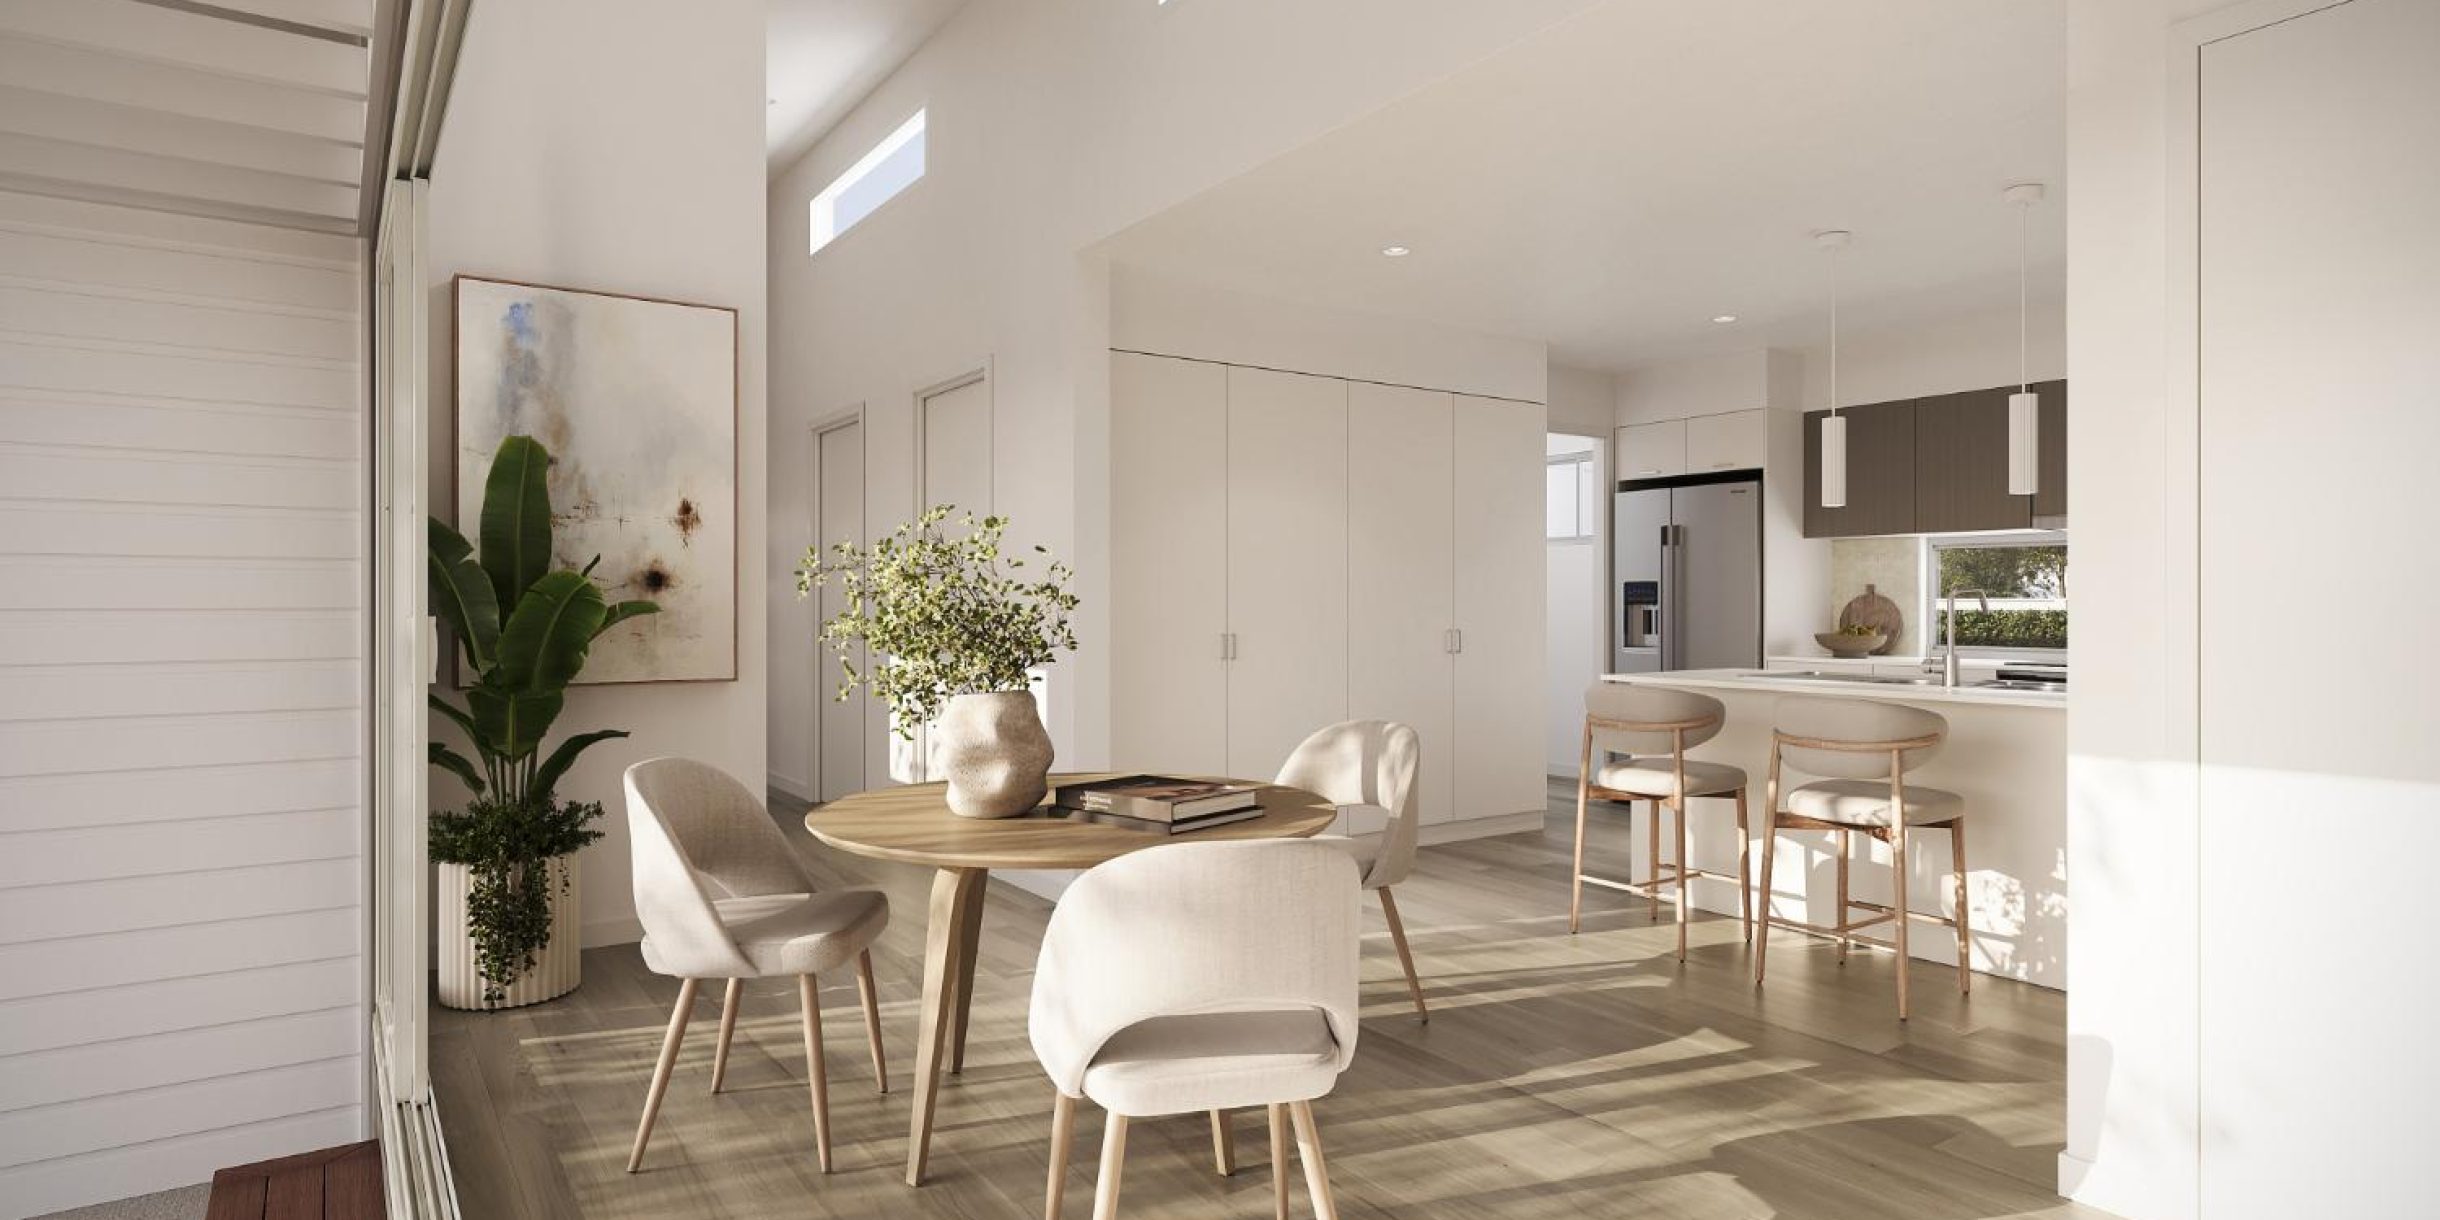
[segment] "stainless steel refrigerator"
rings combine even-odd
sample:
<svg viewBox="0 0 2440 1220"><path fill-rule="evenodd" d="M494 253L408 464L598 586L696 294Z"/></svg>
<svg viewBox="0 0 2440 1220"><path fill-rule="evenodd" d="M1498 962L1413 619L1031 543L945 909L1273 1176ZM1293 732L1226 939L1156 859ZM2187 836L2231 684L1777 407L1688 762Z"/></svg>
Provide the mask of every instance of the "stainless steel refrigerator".
<svg viewBox="0 0 2440 1220"><path fill-rule="evenodd" d="M1614 506L1613 655L1615 672L1759 667L1761 660L1761 488L1758 479L1731 479L1617 492Z"/></svg>

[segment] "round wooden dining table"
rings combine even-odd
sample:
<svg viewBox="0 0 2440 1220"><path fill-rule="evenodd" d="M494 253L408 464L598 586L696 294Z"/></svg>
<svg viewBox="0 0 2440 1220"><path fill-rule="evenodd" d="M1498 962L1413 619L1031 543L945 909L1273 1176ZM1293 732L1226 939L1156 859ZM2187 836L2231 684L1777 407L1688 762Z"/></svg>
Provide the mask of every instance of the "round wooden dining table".
<svg viewBox="0 0 2440 1220"><path fill-rule="evenodd" d="M1042 808L1028 815L1001 819L964 818L949 811L941 782L855 793L808 812L804 822L815 839L850 854L936 869L928 910L923 986L906 1179L919 1186L924 1178L941 1074L961 1071L986 881L992 869L1055 870L1086 869L1121 855L1161 844L1311 837L1333 822L1337 808L1312 792L1257 781L1221 780L1260 788L1260 817L1172 836L1069 819ZM1130 773L1108 772L1053 775L1053 785L1095 781Z"/></svg>

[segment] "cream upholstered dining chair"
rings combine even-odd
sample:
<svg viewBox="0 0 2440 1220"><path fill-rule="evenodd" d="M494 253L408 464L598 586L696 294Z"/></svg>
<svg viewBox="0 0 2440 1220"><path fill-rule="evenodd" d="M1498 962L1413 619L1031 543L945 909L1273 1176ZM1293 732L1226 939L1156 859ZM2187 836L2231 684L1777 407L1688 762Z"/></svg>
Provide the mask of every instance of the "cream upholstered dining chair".
<svg viewBox="0 0 2440 1220"><path fill-rule="evenodd" d="M1085 873L1062 896L1045 930L1031 998L1028 1035L1056 1090L1045 1217L1060 1215L1077 1098L1089 1097L1107 1112L1093 1217L1108 1220L1116 1213L1130 1119L1264 1105L1268 1108L1276 1210L1286 1214L1286 1132L1292 1119L1311 1203L1319 1220L1336 1217L1311 1101L1330 1092L1353 1056L1358 1034L1359 875L1347 852L1307 840L1164 844L1118 857Z"/></svg>
<svg viewBox="0 0 2440 1220"><path fill-rule="evenodd" d="M1859 929L1889 922L1893 925L1899 1019L1909 1017L1909 926L1914 919L1955 927L1960 994L1970 993L1972 949L1963 821L1967 805L1960 794L1906 782L1905 776L1935 755L1948 730L1944 717L1924 709L1871 699L1785 698L1777 703L1768 779L1762 881L1764 937L1755 950L1755 985L1762 985L1769 927L1782 926L1837 939L1842 962ZM1771 881L1777 831L1790 829L1831 831L1837 835L1836 922L1824 928L1771 915ZM1950 832L1956 915L1953 919L1911 910L1908 884L1909 832L1944 829ZM1853 836L1859 833L1891 845L1893 902L1885 906L1850 899L1849 860ZM1781 783L1782 763L1821 780L1786 789ZM1858 908L1877 913L1863 920L1850 919Z"/></svg>
<svg viewBox="0 0 2440 1220"><path fill-rule="evenodd" d="M1429 1014L1392 889L1410 874L1414 862L1418 831L1416 781L1420 764L1419 736L1411 727L1390 721L1364 720L1337 723L1315 732L1296 748L1278 774L1275 783L1316 793L1342 809L1342 817L1378 814L1387 818L1378 837L1324 837L1318 840L1338 846L1356 860L1364 889L1376 892L1419 1019L1429 1022Z"/></svg>
<svg viewBox="0 0 2440 1220"><path fill-rule="evenodd" d="M829 1173L832 1162L816 975L855 962L877 1083L886 1092L886 1073L868 948L888 924L887 897L872 890L819 891L762 804L740 782L705 762L665 757L636 763L625 774L636 910L644 931L641 952L648 969L682 979L626 1168L637 1172L703 979L727 979L712 1073L712 1091L719 1091L745 979L794 976L798 980L819 1168Z"/></svg>
<svg viewBox="0 0 2440 1220"><path fill-rule="evenodd" d="M1725 707L1719 700L1689 691L1598 680L1588 688L1580 761L1570 911L1571 934L1580 927L1583 886L1588 883L1647 895L1657 915L1660 887L1672 887L1675 900L1678 961L1686 960L1689 916L1688 880L1694 876L1733 882L1738 889L1741 929L1747 942L1753 937L1749 868L1751 846L1746 807L1747 774L1735 765L1687 759L1686 751L1715 737L1725 723ZM1642 880L1618 880L1586 874L1584 864L1588 806L1595 799L1627 803L1631 822L1634 802L1651 801L1648 857L1652 873ZM1735 877L1690 866L1687 801L1705 796L1734 798L1738 849ZM1675 814L1675 865L1664 875L1660 852L1661 810L1666 807ZM1597 746L1603 761L1595 766Z"/></svg>

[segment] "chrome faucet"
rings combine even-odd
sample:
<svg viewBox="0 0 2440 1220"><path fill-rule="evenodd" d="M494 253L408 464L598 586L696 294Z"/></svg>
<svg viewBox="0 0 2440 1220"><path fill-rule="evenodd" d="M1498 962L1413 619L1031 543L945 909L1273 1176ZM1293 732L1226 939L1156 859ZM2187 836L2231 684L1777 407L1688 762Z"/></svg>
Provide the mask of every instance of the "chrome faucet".
<svg viewBox="0 0 2440 1220"><path fill-rule="evenodd" d="M1944 623L1943 687L1956 689L1960 684L1960 672L1957 630L1955 617L1957 600L1960 596L1971 595L1977 600L1982 611L1988 613L1990 609L1986 592L1979 589L1951 589L1946 595Z"/></svg>

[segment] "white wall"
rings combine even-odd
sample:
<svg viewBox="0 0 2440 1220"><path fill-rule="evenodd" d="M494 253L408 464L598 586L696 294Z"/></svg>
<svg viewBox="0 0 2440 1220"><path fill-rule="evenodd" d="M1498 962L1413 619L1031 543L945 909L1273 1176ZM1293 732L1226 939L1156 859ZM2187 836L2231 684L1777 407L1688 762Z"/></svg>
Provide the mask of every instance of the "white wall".
<svg viewBox="0 0 2440 1220"><path fill-rule="evenodd" d="M1325 6L1278 0L1172 4L1078 5L1045 0L969 4L808 154L771 184L769 261L775 326L773 469L805 469L811 420L857 402L868 408L868 530L885 531L910 513L911 392L988 358L995 373L997 510L1013 517L1012 539L1047 544L1077 562L1082 652L1052 668L1048 721L1064 765L1102 762L1107 750L1108 281L1091 247L1113 233L1588 6L1593 0L1528 0L1491 6L1460 0L1369 0ZM928 108L926 178L816 256L805 255L804 218L808 199L919 106ZM810 742L811 613L790 591L773 593L773 741ZM780 483L773 517L801 531L802 491Z"/></svg>
<svg viewBox="0 0 2440 1220"><path fill-rule="evenodd" d="M2207 0L2070 0L2068 176L2075 190L2068 216L2067 366L2071 376L2069 474L2075 534L2076 631L2069 725L2068 873L2074 882L2068 929L2076 951L2068 976L2068 1111L2060 1190L2080 1201L2140 1220L2171 1220L2198 1215L2198 914L2191 641L2182 678L2173 652L2181 632L2167 612L2174 547L2170 487L2192 484L2172 467L2168 409L2168 27L2172 22L2221 5Z"/></svg>
<svg viewBox="0 0 2440 1220"><path fill-rule="evenodd" d="M606 839L583 853L585 941L597 945L636 938L620 775L632 761L667 753L703 759L758 788L765 775L765 603L783 557L766 552L765 329L763 14L758 4L670 5L644 0L520 0L476 7L467 32L428 200L435 387L450 386L450 277L465 273L735 307L740 311L738 680L731 682L644 684L574 689L556 731L615 727L634 735L593 747L560 790L563 797L604 801ZM434 403L430 504L453 505L455 404ZM456 799L454 781L435 776L435 801ZM435 720L434 736L453 741L456 730Z"/></svg>
<svg viewBox="0 0 2440 1220"><path fill-rule="evenodd" d="M1799 366L1795 353L1767 348L1748 351L1647 362L1626 368L1615 375L1615 423L1620 426L1771 407L1794 408L1793 384Z"/></svg>
<svg viewBox="0 0 2440 1220"><path fill-rule="evenodd" d="M1839 396L1843 405L1879 402L1999 386L2019 380L2019 314L2012 309L1945 315L1900 329L1860 334L1842 332L1838 355ZM2027 317L2025 366L2030 381L2066 377L2065 310L2057 303L2036 302ZM1829 407L1827 346L1802 348L1803 410Z"/></svg>
<svg viewBox="0 0 2440 1220"><path fill-rule="evenodd" d="M1551 431L1608 439L1615 425L1617 392L1614 376L1607 372L1551 363L1547 370L1547 406Z"/></svg>
<svg viewBox="0 0 2440 1220"><path fill-rule="evenodd" d="M359 306L361 245L351 239L0 193L0 548L9 578L0 601L0 1011L0 1216L21 1217L203 1181L217 1168L365 1137L363 672L364 430Z"/></svg>

